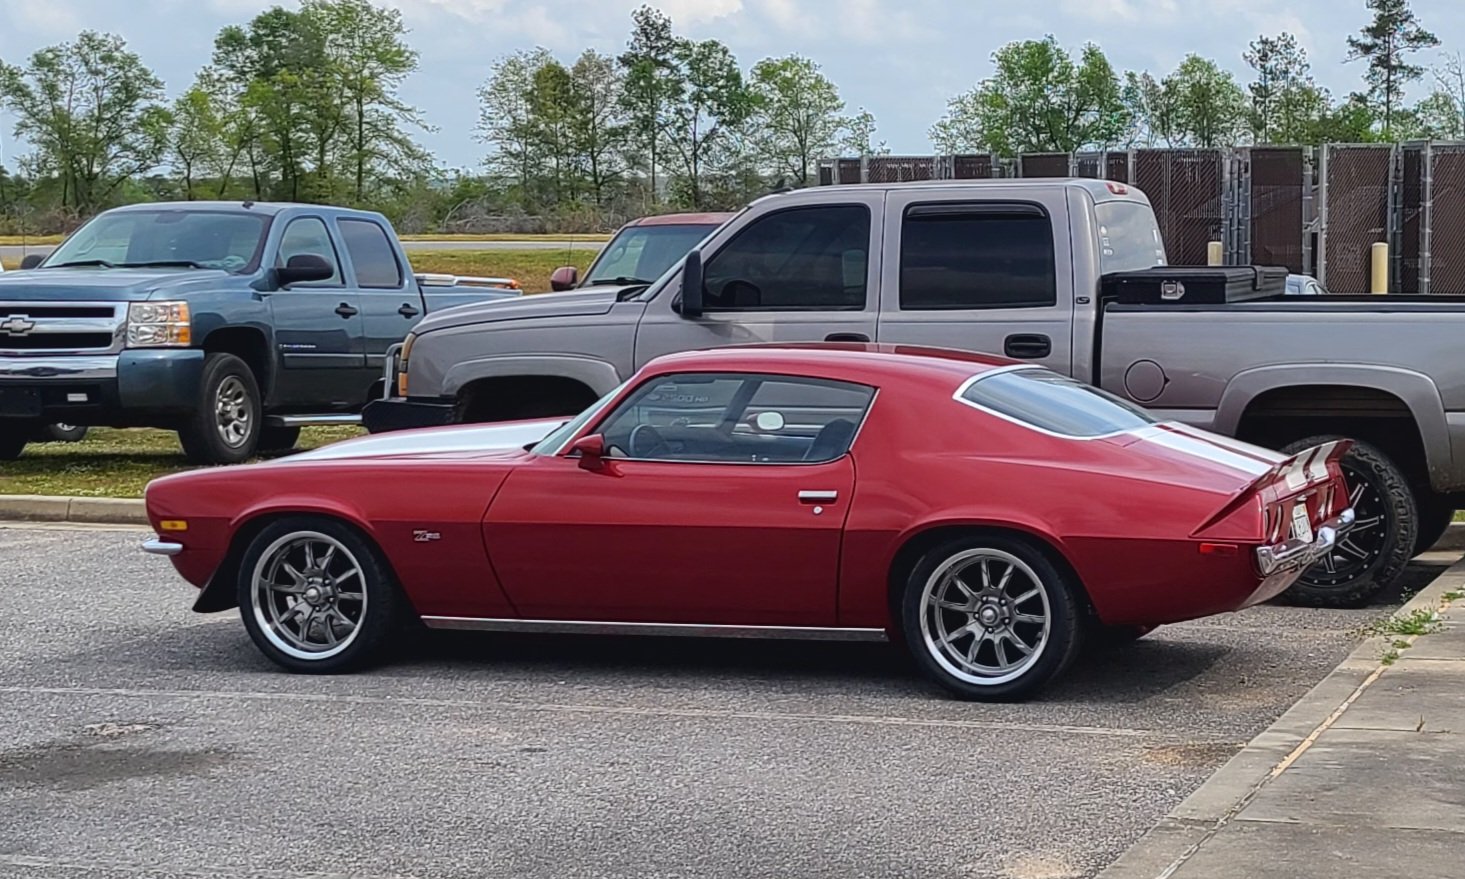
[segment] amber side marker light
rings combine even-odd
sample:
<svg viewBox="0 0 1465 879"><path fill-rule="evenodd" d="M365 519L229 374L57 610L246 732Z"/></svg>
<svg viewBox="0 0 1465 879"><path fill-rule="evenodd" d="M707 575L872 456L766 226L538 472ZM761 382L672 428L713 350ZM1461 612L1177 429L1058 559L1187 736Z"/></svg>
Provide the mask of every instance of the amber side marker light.
<svg viewBox="0 0 1465 879"><path fill-rule="evenodd" d="M159 522L159 530L165 532L184 532L188 530L188 523L184 520L164 520Z"/></svg>
<svg viewBox="0 0 1465 879"><path fill-rule="evenodd" d="M1239 546L1234 544L1212 543L1201 543L1199 546L1199 554L1224 557L1233 557L1239 554Z"/></svg>

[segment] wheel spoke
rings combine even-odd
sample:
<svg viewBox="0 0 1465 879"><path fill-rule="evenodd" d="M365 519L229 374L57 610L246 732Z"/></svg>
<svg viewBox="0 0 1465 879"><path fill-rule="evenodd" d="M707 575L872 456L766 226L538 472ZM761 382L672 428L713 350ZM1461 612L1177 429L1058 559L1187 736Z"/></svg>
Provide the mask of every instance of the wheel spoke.
<svg viewBox="0 0 1465 879"><path fill-rule="evenodd" d="M1014 613L1013 618L1014 622L1026 623L1040 626L1045 624L1046 620L1046 616L1024 613Z"/></svg>
<svg viewBox="0 0 1465 879"><path fill-rule="evenodd" d="M1369 552L1360 547L1350 539L1348 539L1339 544L1339 550L1355 557L1360 560L1366 560L1369 556Z"/></svg>
<svg viewBox="0 0 1465 879"><path fill-rule="evenodd" d="M1015 566L1009 565L1007 569L1003 574L996 586L996 591L1000 594L1005 594L1012 580L1016 570Z"/></svg>
<svg viewBox="0 0 1465 879"><path fill-rule="evenodd" d="M1356 508L1367 486L1364 482L1358 480L1350 494L1350 504Z"/></svg>
<svg viewBox="0 0 1465 879"><path fill-rule="evenodd" d="M1351 533L1359 533L1371 530L1381 525L1383 521L1383 516L1375 516L1364 519L1360 519L1356 520L1351 530Z"/></svg>
<svg viewBox="0 0 1465 879"><path fill-rule="evenodd" d="M1014 630L1009 629L1005 634L1006 638L1017 648L1024 657L1031 655L1035 647L1029 645L1018 636Z"/></svg>
<svg viewBox="0 0 1465 879"><path fill-rule="evenodd" d="M363 593L355 592L337 592L336 594L337 600L346 600L359 602L364 601L365 597Z"/></svg>
<svg viewBox="0 0 1465 879"><path fill-rule="evenodd" d="M955 640L968 634L971 634L981 627L979 621L973 620L953 631L940 637L943 644L948 647L952 647Z"/></svg>
<svg viewBox="0 0 1465 879"><path fill-rule="evenodd" d="M279 623L283 625L291 621L303 611L309 605L303 601L298 601L288 607L278 618Z"/></svg>
<svg viewBox="0 0 1465 879"><path fill-rule="evenodd" d="M968 612L973 605L969 602L960 604L943 599L933 601L937 607L947 610L962 612Z"/></svg>
<svg viewBox="0 0 1465 879"><path fill-rule="evenodd" d="M990 559L983 557L979 563L979 567L981 575L982 591L989 592L993 587L991 576Z"/></svg>
<svg viewBox="0 0 1465 879"><path fill-rule="evenodd" d="M353 567L341 575L333 578L334 584L338 586L344 582L360 575L359 569Z"/></svg>
<svg viewBox="0 0 1465 879"><path fill-rule="evenodd" d="M955 571L947 575L947 582L951 585L955 585L969 601L974 601L976 597L975 593L962 579Z"/></svg>
<svg viewBox="0 0 1465 879"><path fill-rule="evenodd" d="M315 554L315 544L312 542L306 542L303 547L305 558L305 566L307 570L321 570L317 564Z"/></svg>
<svg viewBox="0 0 1465 879"><path fill-rule="evenodd" d="M994 651L999 666L1004 667L1010 666L1012 663L1007 654L1005 646L1007 642L1004 636L993 637Z"/></svg>
<svg viewBox="0 0 1465 879"><path fill-rule="evenodd" d="M1011 600L1014 606L1020 605L1041 595L1040 588L1036 587Z"/></svg>

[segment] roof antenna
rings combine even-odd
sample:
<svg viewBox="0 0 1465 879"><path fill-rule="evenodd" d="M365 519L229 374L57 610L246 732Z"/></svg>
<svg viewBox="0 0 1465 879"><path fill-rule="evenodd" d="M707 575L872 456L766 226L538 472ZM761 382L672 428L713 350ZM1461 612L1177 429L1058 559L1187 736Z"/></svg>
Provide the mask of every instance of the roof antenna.
<svg viewBox="0 0 1465 879"><path fill-rule="evenodd" d="M243 208L247 210L252 208L256 203L252 200L245 200L242 204Z"/></svg>

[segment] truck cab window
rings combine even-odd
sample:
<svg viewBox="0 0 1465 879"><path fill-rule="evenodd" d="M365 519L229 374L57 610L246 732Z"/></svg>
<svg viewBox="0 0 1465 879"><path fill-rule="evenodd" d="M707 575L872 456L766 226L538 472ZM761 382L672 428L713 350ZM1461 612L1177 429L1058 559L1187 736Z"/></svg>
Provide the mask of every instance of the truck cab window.
<svg viewBox="0 0 1465 879"><path fill-rule="evenodd" d="M1056 261L1051 220L1041 209L1025 205L950 205L914 206L905 217L901 235L900 307L904 310L947 310L1043 307L1057 305Z"/></svg>
<svg viewBox="0 0 1465 879"><path fill-rule="evenodd" d="M830 310L862 310L866 303L871 214L863 205L838 205L825 207L796 208L766 215L754 220L724 247L707 259L705 311Z"/></svg>
<svg viewBox="0 0 1465 879"><path fill-rule="evenodd" d="M403 273L394 249L384 229L378 224L362 220L342 220L338 224L354 267L358 285L363 288L374 289L400 289L403 284Z"/></svg>
<svg viewBox="0 0 1465 879"><path fill-rule="evenodd" d="M314 255L326 260L334 269L332 277L326 281L304 286L341 286L340 261L324 221L315 217L302 217L291 221L282 235L277 265L284 267L292 257L299 255Z"/></svg>

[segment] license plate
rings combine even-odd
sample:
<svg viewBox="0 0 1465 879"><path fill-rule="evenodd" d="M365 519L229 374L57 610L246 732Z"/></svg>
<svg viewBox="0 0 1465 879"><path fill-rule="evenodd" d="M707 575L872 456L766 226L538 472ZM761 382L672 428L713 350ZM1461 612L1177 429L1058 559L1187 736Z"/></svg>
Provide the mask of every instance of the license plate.
<svg viewBox="0 0 1465 879"><path fill-rule="evenodd" d="M31 388L0 388L0 416L19 417L39 417L42 411L41 400L39 392Z"/></svg>
<svg viewBox="0 0 1465 879"><path fill-rule="evenodd" d="M1292 525L1294 538L1310 543L1314 540L1314 536L1309 516L1308 506L1300 501L1293 509Z"/></svg>

